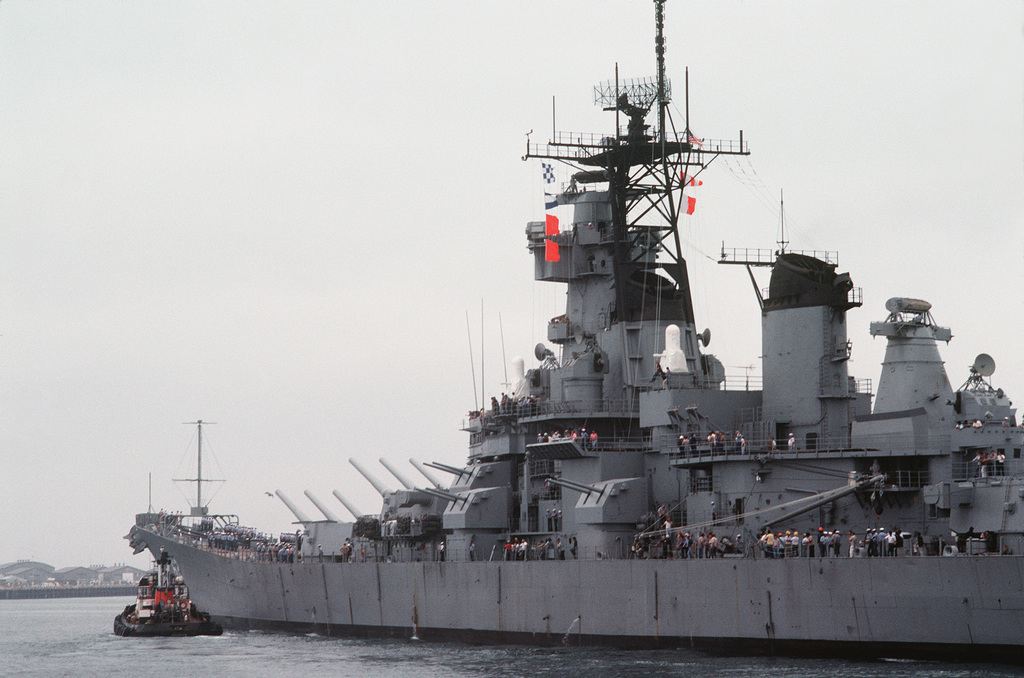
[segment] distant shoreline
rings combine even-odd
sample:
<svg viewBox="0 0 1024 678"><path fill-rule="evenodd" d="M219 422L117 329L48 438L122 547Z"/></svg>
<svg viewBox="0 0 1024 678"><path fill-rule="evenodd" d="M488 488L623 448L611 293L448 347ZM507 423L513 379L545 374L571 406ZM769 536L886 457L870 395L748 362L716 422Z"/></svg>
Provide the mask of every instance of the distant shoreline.
<svg viewBox="0 0 1024 678"><path fill-rule="evenodd" d="M137 584L121 584L117 585L85 586L62 586L58 587L46 586L7 588L0 588L0 600L35 599L130 596L137 592Z"/></svg>

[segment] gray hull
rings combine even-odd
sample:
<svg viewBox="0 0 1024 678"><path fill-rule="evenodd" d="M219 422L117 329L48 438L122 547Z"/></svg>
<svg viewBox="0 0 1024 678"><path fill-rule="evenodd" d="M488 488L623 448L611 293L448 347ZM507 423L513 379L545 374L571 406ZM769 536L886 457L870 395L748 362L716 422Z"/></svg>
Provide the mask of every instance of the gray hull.
<svg viewBox="0 0 1024 678"><path fill-rule="evenodd" d="M635 647L694 647L721 651L834 656L944 658L1024 663L1024 557L810 558L779 560L742 559L501 562L360 563L308 562L285 564L244 561L189 547L137 528L134 537L156 553L163 547L177 562L197 604L230 627L312 630L326 635L375 636L496 643L589 644Z"/></svg>

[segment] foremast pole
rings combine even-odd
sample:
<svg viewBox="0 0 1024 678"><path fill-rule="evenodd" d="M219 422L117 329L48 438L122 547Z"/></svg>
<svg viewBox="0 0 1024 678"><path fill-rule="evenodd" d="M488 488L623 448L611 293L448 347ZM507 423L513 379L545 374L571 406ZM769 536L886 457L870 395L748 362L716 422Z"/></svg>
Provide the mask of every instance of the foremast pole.
<svg viewBox="0 0 1024 678"><path fill-rule="evenodd" d="M203 506L201 501L202 473L202 420L197 420L197 495L196 506L201 508Z"/></svg>
<svg viewBox="0 0 1024 678"><path fill-rule="evenodd" d="M203 478L202 451L202 428L203 424L213 424L216 422L205 422L202 420L198 420L191 422L184 422L184 425L197 426L197 473L195 478L176 479L176 481L189 482L196 482L196 503L191 509L190 513L194 516L205 516L208 512L202 502L202 486L203 482L215 482L214 479ZM216 482L222 482L218 480Z"/></svg>

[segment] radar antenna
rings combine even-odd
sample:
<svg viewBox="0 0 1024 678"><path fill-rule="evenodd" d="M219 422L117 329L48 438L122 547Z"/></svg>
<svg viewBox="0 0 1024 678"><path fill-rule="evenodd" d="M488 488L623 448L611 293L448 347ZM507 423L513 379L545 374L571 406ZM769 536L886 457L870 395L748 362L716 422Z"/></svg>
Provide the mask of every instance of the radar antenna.
<svg viewBox="0 0 1024 678"><path fill-rule="evenodd" d="M974 391L987 393L996 392L987 379L995 372L995 361L989 354L981 353L975 359L970 369L970 375L965 383L959 390ZM1002 398L1002 389L998 393Z"/></svg>
<svg viewBox="0 0 1024 678"><path fill-rule="evenodd" d="M971 368L971 371L978 374L983 377L989 377L995 372L995 361L991 356L985 353L981 353L976 358Z"/></svg>
<svg viewBox="0 0 1024 678"><path fill-rule="evenodd" d="M657 68L657 80L658 124L659 136L664 142L665 136L665 112L671 97L666 87L665 60L664 15L664 0L655 0L655 22L656 26L655 45ZM686 125L688 130L689 120L687 115Z"/></svg>

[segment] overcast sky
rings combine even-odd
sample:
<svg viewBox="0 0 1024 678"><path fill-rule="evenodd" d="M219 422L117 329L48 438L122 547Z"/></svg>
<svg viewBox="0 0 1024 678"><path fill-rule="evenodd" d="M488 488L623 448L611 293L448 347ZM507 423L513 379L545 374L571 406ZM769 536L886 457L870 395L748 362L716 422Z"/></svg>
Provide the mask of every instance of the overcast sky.
<svg viewBox="0 0 1024 678"><path fill-rule="evenodd" d="M186 477L196 418L216 422L203 437L223 483L210 508L266 530L290 529L291 514L266 492L281 488L314 514L301 492L308 488L346 514L330 495L337 488L368 513L379 509L379 498L346 461L356 456L397 487L375 460L384 455L414 475L407 458L461 463L468 438L458 429L474 401L467 331L469 313L479 383L482 303L485 391L501 393L504 355L531 357L549 318L562 312L564 287L534 283L523 227L543 215L538 163L521 161L528 131L540 142L551 132L553 95L559 130L608 133L614 120L592 104L592 85L614 78L655 75L652 1L382 2L4 2L0 14L0 563L27 557L60 566L133 562L123 536L146 503L149 473L155 509L185 510L185 497L171 479ZM778 195L784 189L790 248L834 250L864 294L864 307L849 312L853 374L877 382L884 345L866 332L890 296L924 297L955 338L942 351L955 389L978 352L990 353L998 365L992 381L1024 403L1024 5L1020 2L670 2L667 7L668 74L674 84L676 121L683 120L684 67L690 68L690 126L699 137L734 139L742 128L753 155L710 167L682 233L690 266L698 326L712 328L711 349L734 375L760 360L760 318L746 272L714 264L721 246L772 247L778 236Z"/></svg>

